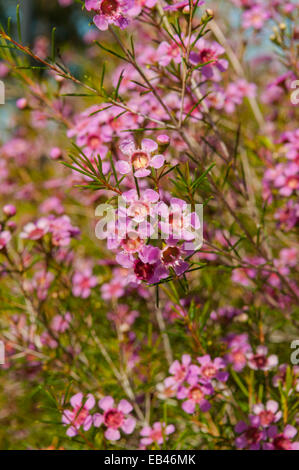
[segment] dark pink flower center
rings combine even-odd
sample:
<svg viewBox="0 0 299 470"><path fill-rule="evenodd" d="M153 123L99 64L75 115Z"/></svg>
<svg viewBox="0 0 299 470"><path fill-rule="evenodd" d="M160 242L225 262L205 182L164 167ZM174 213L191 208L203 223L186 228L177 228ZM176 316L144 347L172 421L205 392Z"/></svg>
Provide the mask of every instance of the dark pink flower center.
<svg viewBox="0 0 299 470"><path fill-rule="evenodd" d="M266 426L270 424L274 421L275 417L274 413L273 412L264 410L259 415L260 421L263 426Z"/></svg>
<svg viewBox="0 0 299 470"><path fill-rule="evenodd" d="M135 151L131 158L132 163L135 170L142 169L147 167L149 163L149 157L146 152L138 151L136 153Z"/></svg>
<svg viewBox="0 0 299 470"><path fill-rule="evenodd" d="M203 63L204 63L216 60L215 59L215 57L213 51L209 49L205 49L200 52L200 62Z"/></svg>
<svg viewBox="0 0 299 470"><path fill-rule="evenodd" d="M190 399L197 403L201 402L204 396L204 394L201 389L197 386L195 386L191 388L188 395Z"/></svg>
<svg viewBox="0 0 299 470"><path fill-rule="evenodd" d="M98 147L100 143L100 138L98 136L94 136L94 135L89 137L88 142L89 147L93 149L94 150L96 150Z"/></svg>
<svg viewBox="0 0 299 470"><path fill-rule="evenodd" d="M133 238L132 239L129 235L126 239L122 240L121 244L124 249L126 252L130 252L132 253L138 251L139 248L141 247L142 243L141 239L139 237Z"/></svg>
<svg viewBox="0 0 299 470"><path fill-rule="evenodd" d="M291 444L290 440L283 436L284 435L280 435L274 438L273 444L276 450L290 450L291 448Z"/></svg>
<svg viewBox="0 0 299 470"><path fill-rule="evenodd" d="M266 366L267 362L267 358L263 355L255 355L253 359L253 361L256 365L258 368L262 368Z"/></svg>
<svg viewBox="0 0 299 470"><path fill-rule="evenodd" d="M89 413L87 409L83 407L83 409L81 406L77 406L74 410L73 421L74 424L80 426L84 423Z"/></svg>
<svg viewBox="0 0 299 470"><path fill-rule="evenodd" d="M210 378L214 377L216 374L217 370L213 365L209 365L202 368L202 373L205 377Z"/></svg>
<svg viewBox="0 0 299 470"><path fill-rule="evenodd" d="M138 279L147 281L148 280L150 279L154 272L154 267L153 265L148 263L144 263L140 260L136 260L134 266L134 271Z"/></svg>
<svg viewBox="0 0 299 470"><path fill-rule="evenodd" d="M180 252L179 248L175 247L169 247L163 251L162 255L162 259L163 263L168 264L174 263L179 257L180 253Z"/></svg>
<svg viewBox="0 0 299 470"><path fill-rule="evenodd" d="M163 430L156 429L158 430L153 430L150 437L151 437L153 441L157 442L163 438L162 431Z"/></svg>
<svg viewBox="0 0 299 470"><path fill-rule="evenodd" d="M261 432L257 429L259 428L251 427L245 433L248 444L253 444L259 442L259 441L261 437Z"/></svg>
<svg viewBox="0 0 299 470"><path fill-rule="evenodd" d="M39 238L43 236L44 232L43 230L39 228L36 228L32 230L29 235L31 239Z"/></svg>
<svg viewBox="0 0 299 470"><path fill-rule="evenodd" d="M101 10L104 16L113 16L117 11L119 6L117 0L103 0L102 4L101 5Z"/></svg>
<svg viewBox="0 0 299 470"><path fill-rule="evenodd" d="M116 409L111 409L104 413L104 422L106 426L114 429L118 429L122 424L124 420L124 414L120 411Z"/></svg>

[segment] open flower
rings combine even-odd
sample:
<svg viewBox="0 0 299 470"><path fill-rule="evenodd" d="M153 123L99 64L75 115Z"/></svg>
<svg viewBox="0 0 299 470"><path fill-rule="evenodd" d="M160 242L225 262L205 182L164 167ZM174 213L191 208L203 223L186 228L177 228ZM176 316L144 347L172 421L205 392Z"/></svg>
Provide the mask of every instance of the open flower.
<svg viewBox="0 0 299 470"><path fill-rule="evenodd" d="M36 223L31 222L25 225L22 232L21 231L20 237L24 239L38 240L40 239L48 232L49 228L49 222L46 218L42 218L35 222Z"/></svg>
<svg viewBox="0 0 299 470"><path fill-rule="evenodd" d="M0 232L0 250L2 250L8 244L11 239L11 234L10 232L5 230L5 231Z"/></svg>
<svg viewBox="0 0 299 470"><path fill-rule="evenodd" d="M109 24L113 24L119 27L119 28L124 29L129 25L128 16L127 18L128 11L134 4L133 0L85 0L85 6L88 11L92 11L97 12L93 19L94 23L100 30L104 31L108 29Z"/></svg>
<svg viewBox="0 0 299 470"><path fill-rule="evenodd" d="M144 437L140 441L141 446L147 446L153 443L155 443L159 445L163 444L164 440L166 441L169 435L173 433L175 429L174 425L167 425L164 423L159 422L155 422L152 427L146 426L141 430L140 435Z"/></svg>
<svg viewBox="0 0 299 470"><path fill-rule="evenodd" d="M279 406L276 401L272 400L268 400L266 404L267 405L264 405L260 403L253 406L253 413L259 417L260 423L262 427L267 427L271 425L271 424L280 420L282 416L282 412L277 410Z"/></svg>
<svg viewBox="0 0 299 470"><path fill-rule="evenodd" d="M292 439L297 435L297 429L291 425L287 425L284 429L282 433L279 433L276 426L271 426L267 433L270 442L265 443L263 447L264 450L299 450L299 441L293 442L292 443Z"/></svg>
<svg viewBox="0 0 299 470"><path fill-rule="evenodd" d="M137 148L133 139L129 138L120 145L120 149L123 153L129 157L129 162L124 160L119 160L115 165L117 170L122 174L128 174L133 171L135 177L146 177L151 173L149 168L151 167L157 169L161 168L163 165L165 160L164 156L159 154L152 156L153 153L157 151L158 147L157 143L150 139L143 139L141 143L141 148Z"/></svg>
<svg viewBox="0 0 299 470"><path fill-rule="evenodd" d="M105 435L106 439L114 441L119 440L121 436L119 429L120 429L126 434L130 434L134 431L136 424L136 420L129 414L133 408L131 404L126 400L122 399L116 407L114 403L114 399L110 396L106 396L100 400L98 405L104 412L104 414L96 413L94 416L94 426L98 427L103 423L106 427Z"/></svg>
<svg viewBox="0 0 299 470"><path fill-rule="evenodd" d="M181 404L184 411L189 414L193 414L195 411L197 404L202 412L206 412L210 409L211 405L206 398L207 395L210 395L215 391L210 383L204 383L202 384L198 382L194 384L189 387L180 387L177 394L177 398L186 400Z"/></svg>
<svg viewBox="0 0 299 470"><path fill-rule="evenodd" d="M260 422L257 416L250 415L249 417L250 423L248 424L243 421L239 421L235 427L235 433L241 434L235 439L235 444L238 449L244 449L246 448L250 450L259 450L261 446L261 441L266 439L267 436L265 431L260 428Z"/></svg>
<svg viewBox="0 0 299 470"><path fill-rule="evenodd" d="M167 385L170 385L178 387L184 383L184 382L188 382L190 384L197 382L197 377L199 373L199 367L195 365L191 364L191 358L189 354L183 354L181 361L175 360L171 365L169 369L169 373L173 375L167 378Z"/></svg>
<svg viewBox="0 0 299 470"><path fill-rule="evenodd" d="M75 297L80 297L84 299L88 297L90 297L89 296L91 292L91 288L95 287L97 284L97 277L93 275L92 276L92 271L89 267L84 270L75 272L75 273L72 280L73 284L72 292Z"/></svg>
<svg viewBox="0 0 299 470"><path fill-rule="evenodd" d="M89 412L93 408L95 404L95 400L92 394L88 394L85 403L83 398L83 393L78 393L70 398L70 403L74 410L66 410L63 412L62 421L64 425L68 427L66 434L71 437L72 437L78 434L78 430L81 426L85 432L91 427L93 421L92 417Z"/></svg>
<svg viewBox="0 0 299 470"><path fill-rule="evenodd" d="M273 355L267 356L268 352L268 348L265 346L261 345L257 347L255 355L253 352L251 352L247 353L247 358L249 367L254 370L261 370L266 371L271 369L277 366L278 364L278 359L276 355Z"/></svg>
<svg viewBox="0 0 299 470"><path fill-rule="evenodd" d="M204 378L208 380L217 379L220 381L225 382L228 378L228 372L220 370L225 368L224 360L218 357L213 360L211 359L210 355L206 355L196 358L200 364L199 374Z"/></svg>

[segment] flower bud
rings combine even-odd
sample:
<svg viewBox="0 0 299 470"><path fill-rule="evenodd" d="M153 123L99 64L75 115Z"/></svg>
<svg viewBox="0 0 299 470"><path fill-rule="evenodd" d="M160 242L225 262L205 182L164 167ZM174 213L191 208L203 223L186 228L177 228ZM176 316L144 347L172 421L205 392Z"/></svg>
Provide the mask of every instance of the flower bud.
<svg viewBox="0 0 299 470"><path fill-rule="evenodd" d="M3 207L3 213L8 217L13 217L16 213L16 209L14 205L12 205L8 204Z"/></svg>
<svg viewBox="0 0 299 470"><path fill-rule="evenodd" d="M17 108L21 110L25 109L28 105L27 99L25 98L21 98L17 100L16 103Z"/></svg>
<svg viewBox="0 0 299 470"><path fill-rule="evenodd" d="M168 148L170 141L169 137L167 135L163 134L159 136L158 136L157 140L158 144L158 151L162 153L163 152Z"/></svg>
<svg viewBox="0 0 299 470"><path fill-rule="evenodd" d="M56 160L62 157L62 153L61 149L57 147L53 147L50 152L50 155L51 159Z"/></svg>

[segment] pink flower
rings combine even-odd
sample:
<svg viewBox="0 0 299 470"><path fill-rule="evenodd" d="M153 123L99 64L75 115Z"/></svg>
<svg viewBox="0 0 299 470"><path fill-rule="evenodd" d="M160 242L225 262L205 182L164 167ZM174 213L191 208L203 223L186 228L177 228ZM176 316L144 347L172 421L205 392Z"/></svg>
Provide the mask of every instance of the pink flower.
<svg viewBox="0 0 299 470"><path fill-rule="evenodd" d="M0 231L0 250L2 250L8 244L11 239L11 233L8 231Z"/></svg>
<svg viewBox="0 0 299 470"><path fill-rule="evenodd" d="M207 395L213 394L214 390L211 384L205 381L204 383L198 383L194 384L189 387L185 387L183 386L179 388L177 395L177 399L185 400L182 405L182 409L189 414L193 414L195 411L197 405L202 412L206 412L210 409L211 405L206 398Z"/></svg>
<svg viewBox="0 0 299 470"><path fill-rule="evenodd" d="M243 449L247 448L250 450L259 450L261 446L261 441L266 439L266 432L258 426L260 425L258 416L249 415L250 424L248 424L243 421L238 422L235 428L235 432L241 435L235 439L235 444L238 449Z"/></svg>
<svg viewBox="0 0 299 470"><path fill-rule="evenodd" d="M277 366L278 364L278 359L276 355L273 355L267 356L268 352L268 348L265 346L261 345L256 348L256 353L251 352L247 353L247 358L249 367L254 370L261 370L266 371L271 369Z"/></svg>
<svg viewBox="0 0 299 470"><path fill-rule="evenodd" d="M51 322L51 326L52 330L57 332L59 333L63 333L68 329L69 329L72 318L71 314L67 312L64 316L60 315L56 315L52 320Z"/></svg>
<svg viewBox="0 0 299 470"><path fill-rule="evenodd" d="M153 213L154 204L158 202L159 198L159 194L155 191L150 189L147 189L141 192L140 196L138 196L136 189L132 189L123 193L122 197L128 206L126 211L127 215L135 221L140 223Z"/></svg>
<svg viewBox="0 0 299 470"><path fill-rule="evenodd" d="M62 421L64 425L69 427L68 428L66 433L70 438L78 434L78 430L82 426L84 431L89 430L92 424L93 419L89 412L95 405L95 400L92 394L88 394L84 403L83 398L83 393L78 393L70 398L70 403L74 410L66 410L63 412Z"/></svg>
<svg viewBox="0 0 299 470"><path fill-rule="evenodd" d="M167 385L171 385L177 387L183 384L184 382L188 382L189 384L193 383L197 381L197 377L199 373L199 367L195 365L191 364L191 356L185 353L182 357L181 362L175 360L172 364L169 369L169 373L173 376L168 378Z"/></svg>
<svg viewBox="0 0 299 470"><path fill-rule="evenodd" d="M158 63L162 66L166 66L173 60L177 64L181 62L182 58L182 50L183 46L182 46L180 38L176 35L174 35L175 41L168 42L164 41L161 42L156 52L157 54L157 59Z"/></svg>
<svg viewBox="0 0 299 470"><path fill-rule="evenodd" d="M115 165L117 170L122 174L128 174L133 171L135 177L143 177L147 176L151 173L149 167L157 169L161 168L163 165L165 160L164 156L159 154L154 156L151 155L158 149L158 144L150 139L143 139L141 144L141 148L137 148L132 137L120 144L120 149L123 153L129 157L129 162L124 160L119 160Z"/></svg>
<svg viewBox="0 0 299 470"><path fill-rule="evenodd" d="M271 426L268 431L267 434L270 441L269 443L265 443L263 447L264 450L299 450L299 441L294 442L290 441L295 437L297 433L297 429L291 425L287 425L282 433L279 433L276 426Z"/></svg>
<svg viewBox="0 0 299 470"><path fill-rule="evenodd" d="M116 307L115 311L112 312L107 314L107 317L115 323L122 332L128 331L133 324L135 320L139 315L139 312L135 310L130 310L129 306L125 304L118 304Z"/></svg>
<svg viewBox="0 0 299 470"><path fill-rule="evenodd" d="M263 427L269 427L271 424L280 420L282 416L282 412L277 410L279 406L276 401L272 400L268 400L265 407L263 404L255 404L253 407L253 413L258 416L260 421L260 425Z"/></svg>
<svg viewBox="0 0 299 470"><path fill-rule="evenodd" d="M129 9L128 14L130 16L134 17L139 15L142 11L143 7L152 8L156 5L157 0L134 0L134 5Z"/></svg>
<svg viewBox="0 0 299 470"><path fill-rule="evenodd" d="M147 245L143 246L139 253L139 258L133 262L134 267L134 271L136 278L140 280L145 281L150 284L158 282L162 279L168 277L168 272L165 267L161 264L160 259L160 252L159 248Z"/></svg>
<svg viewBox="0 0 299 470"><path fill-rule="evenodd" d="M221 45L216 42L211 42L201 37L197 42L194 50L190 52L190 63L196 66L200 64L203 65L200 69L205 78L210 79L217 81L221 81L221 76L218 72L224 72L228 67L228 63L226 59L222 59L219 57L225 53L225 49Z"/></svg>
<svg viewBox="0 0 299 470"><path fill-rule="evenodd" d="M46 218L42 218L35 222L36 223L31 222L25 225L22 232L20 233L20 237L24 239L37 240L41 239L49 230L49 222Z"/></svg>
<svg viewBox="0 0 299 470"><path fill-rule="evenodd" d="M228 372L224 371L220 371L226 367L223 359L218 357L213 360L212 361L210 355L204 355L204 356L196 358L200 364L199 374L204 378L208 380L216 379L220 381L225 382L228 378Z"/></svg>
<svg viewBox="0 0 299 470"><path fill-rule="evenodd" d="M170 206L169 206L163 202L158 203L156 211L162 217L159 226L165 237L168 237L168 245L176 245L177 242L183 240L192 242L195 238L195 234L201 227L200 220L196 212L190 212L188 204L184 200L177 198L170 198ZM186 246L189 247L191 243Z"/></svg>
<svg viewBox="0 0 299 470"><path fill-rule="evenodd" d="M275 216L274 216L277 221L278 226L283 230L290 230L294 227L299 223L299 204L292 200L289 200L284 207L280 208L275 214Z"/></svg>
<svg viewBox="0 0 299 470"><path fill-rule="evenodd" d="M186 272L189 267L189 262L184 261L183 257L185 252L182 248L175 244L169 245L168 243L161 253L161 260L163 264L166 268L172 268L177 276L181 276L182 274Z"/></svg>
<svg viewBox="0 0 299 470"><path fill-rule="evenodd" d="M225 355L225 360L233 365L233 369L238 372L240 372L246 366L247 362L247 352L251 351L251 347L248 343L248 336L246 333L238 335L230 334L223 340L228 343L229 353Z"/></svg>
<svg viewBox="0 0 299 470"><path fill-rule="evenodd" d="M167 440L169 435L173 433L175 429L174 425L167 425L164 423L159 422L155 422L152 427L146 426L141 430L140 435L144 437L140 441L141 446L145 447L153 443L160 445L164 443L163 442Z"/></svg>
<svg viewBox="0 0 299 470"><path fill-rule="evenodd" d="M189 11L189 0L175 0L172 4L165 6L164 9L166 11L176 11L182 9L187 12ZM196 3L198 7L203 5L205 2L204 0L200 0L197 2Z"/></svg>
<svg viewBox="0 0 299 470"><path fill-rule="evenodd" d="M67 246L70 244L71 238L78 236L80 232L79 228L72 226L71 222L69 217L65 215L56 218L51 214L48 219L49 223L49 231L52 235L52 243L57 246Z"/></svg>
<svg viewBox="0 0 299 470"><path fill-rule="evenodd" d="M36 289L38 299L40 300L44 300L47 298L49 287L50 289L51 284L54 279L54 275L52 272L48 272L45 270L40 270L34 274L33 283L33 288Z"/></svg>
<svg viewBox="0 0 299 470"><path fill-rule="evenodd" d="M106 396L100 400L98 404L100 408L104 411L104 414L96 413L93 418L94 426L98 427L103 423L106 427L105 435L106 439L113 441L119 440L121 436L119 429L120 429L126 434L130 434L134 431L136 424L136 420L130 414L133 408L131 404L126 400L122 399L116 407L114 404L114 399L110 396Z"/></svg>
<svg viewBox="0 0 299 470"><path fill-rule="evenodd" d="M96 15L94 16L93 20L96 26L102 31L108 30L109 24L114 24L122 29L126 28L130 24L127 17L128 11L134 4L133 0L85 0L85 6L88 11L95 11Z"/></svg>
<svg viewBox="0 0 299 470"><path fill-rule="evenodd" d="M97 285L98 281L97 282L97 277L92 275L92 270L89 268L87 268L82 271L77 271L74 275L72 280L73 284L72 292L75 297L80 297L84 299L89 297L91 292L91 289Z"/></svg>
<svg viewBox="0 0 299 470"><path fill-rule="evenodd" d="M243 14L243 26L245 29L253 27L253 28L257 30L261 30L263 27L265 23L271 16L269 12L266 8L265 6L259 5L255 5L250 9L246 10Z"/></svg>
<svg viewBox="0 0 299 470"><path fill-rule="evenodd" d="M3 207L3 213L8 217L13 217L16 213L16 207L14 205L8 204Z"/></svg>
<svg viewBox="0 0 299 470"><path fill-rule="evenodd" d="M123 281L116 279L112 279L111 282L103 284L101 288L101 294L103 299L106 300L116 299L123 296L125 292L124 288L124 284Z"/></svg>

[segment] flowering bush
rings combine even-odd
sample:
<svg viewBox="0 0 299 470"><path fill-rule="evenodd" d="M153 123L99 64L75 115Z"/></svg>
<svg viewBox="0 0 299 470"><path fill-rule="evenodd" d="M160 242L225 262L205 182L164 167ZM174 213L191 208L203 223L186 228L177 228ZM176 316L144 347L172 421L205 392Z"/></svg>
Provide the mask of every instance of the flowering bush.
<svg viewBox="0 0 299 470"><path fill-rule="evenodd" d="M1 338L5 353L0 362L1 449L231 449L298 450L299 401L298 307L299 289L297 272L299 203L299 144L297 84L299 64L298 2L281 0L174 1L168 0L59 0L55 6L79 23L76 41L58 28L48 35L34 37L30 48L22 36L22 9L17 8L16 21L8 20L7 29L2 29L0 75L7 88L6 104L0 109L6 116L0 155L0 252Z"/></svg>

